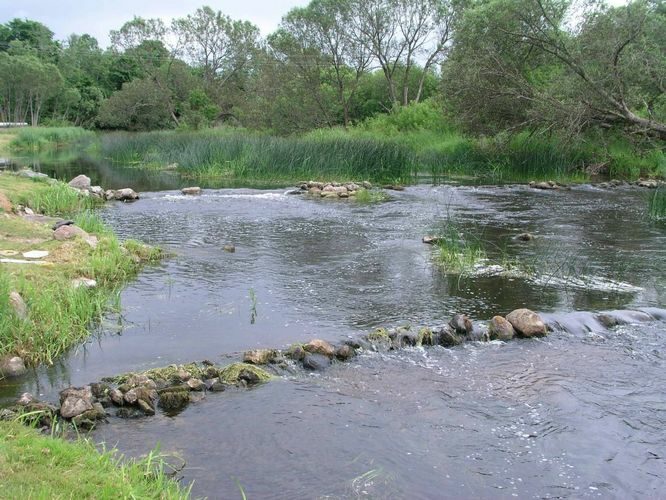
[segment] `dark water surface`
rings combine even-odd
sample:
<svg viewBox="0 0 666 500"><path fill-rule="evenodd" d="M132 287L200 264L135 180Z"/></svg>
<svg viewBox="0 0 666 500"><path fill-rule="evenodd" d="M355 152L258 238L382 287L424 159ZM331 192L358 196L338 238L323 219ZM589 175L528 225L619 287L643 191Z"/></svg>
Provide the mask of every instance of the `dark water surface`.
<svg viewBox="0 0 666 500"><path fill-rule="evenodd" d="M179 453L187 462L183 481L194 481L193 494L213 498L240 498L239 483L249 498L666 498L666 323L662 320L636 321L608 330L595 323L589 311L664 307L666 303L666 229L645 220L645 192L627 188L609 192L586 186L559 192L534 191L524 186L445 186L412 186L387 203L363 206L348 201L331 202L284 194L286 190L209 189L200 197L183 197L176 191L148 191L134 204L108 204L101 216L124 238L135 238L173 250L175 257L145 271L122 293L122 315L108 317L95 338L50 367L13 386L0 386L0 395L6 402L25 390L51 398L66 385L87 383L108 375L207 358L219 362L236 352L255 347L280 347L317 338L339 341L379 326L442 324L458 311L482 321L525 305L562 326L545 339L471 344L457 348L409 349L389 354L369 353L317 375L297 373L249 391L208 395L176 416L112 422L99 428L93 436L131 455L141 455L160 442L162 452ZM477 239L490 257L484 268L463 276L445 274L432 263L432 248L421 243L422 235L441 232L451 222L470 239ZM519 263L521 272L497 277L495 266ZM520 243L512 238L525 230L537 235L534 242ZM236 253L224 252L224 244L235 244Z"/></svg>

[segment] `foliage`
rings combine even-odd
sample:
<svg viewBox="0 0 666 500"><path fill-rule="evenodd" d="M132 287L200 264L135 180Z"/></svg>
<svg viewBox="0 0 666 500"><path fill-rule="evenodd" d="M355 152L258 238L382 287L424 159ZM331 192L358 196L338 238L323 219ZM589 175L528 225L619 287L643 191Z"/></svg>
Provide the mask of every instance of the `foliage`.
<svg viewBox="0 0 666 500"><path fill-rule="evenodd" d="M10 148L20 151L39 151L51 149L57 149L66 146L83 143L91 140L96 136L93 132L77 127L27 127L17 129L15 135L10 144Z"/></svg>
<svg viewBox="0 0 666 500"><path fill-rule="evenodd" d="M649 197L648 210L649 217L654 220L662 220L666 219L666 190L659 188Z"/></svg>

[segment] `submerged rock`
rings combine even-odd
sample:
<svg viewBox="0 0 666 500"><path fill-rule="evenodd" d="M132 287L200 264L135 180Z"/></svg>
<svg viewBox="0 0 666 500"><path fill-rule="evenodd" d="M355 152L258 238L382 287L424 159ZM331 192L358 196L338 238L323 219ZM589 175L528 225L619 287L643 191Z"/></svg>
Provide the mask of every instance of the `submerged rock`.
<svg viewBox="0 0 666 500"><path fill-rule="evenodd" d="M452 347L460 345L464 342L464 337L457 334L454 330L447 326L440 329L437 333L437 337L439 345L446 347Z"/></svg>
<svg viewBox="0 0 666 500"><path fill-rule="evenodd" d="M231 244L226 244L223 246L223 250L226 252L231 253L235 253L236 249L235 245Z"/></svg>
<svg viewBox="0 0 666 500"><path fill-rule="evenodd" d="M348 345L344 344L335 349L335 356L338 360L342 361L346 361L355 356L356 354L355 349Z"/></svg>
<svg viewBox="0 0 666 500"><path fill-rule="evenodd" d="M0 358L0 377L9 378L13 378L18 377L24 375L27 371L24 361L21 357L15 356L12 357L8 356L9 357Z"/></svg>
<svg viewBox="0 0 666 500"><path fill-rule="evenodd" d="M199 195L203 192L201 188L197 186L192 186L194 187L186 187L181 189L181 193L184 195Z"/></svg>
<svg viewBox="0 0 666 500"><path fill-rule="evenodd" d="M328 368L331 364L331 360L328 356L321 354L313 354L307 353L302 362L304 368L308 370L316 371L320 371Z"/></svg>
<svg viewBox="0 0 666 500"><path fill-rule="evenodd" d="M531 241L535 239L534 235L528 232L524 232L516 236L515 239L521 241Z"/></svg>
<svg viewBox="0 0 666 500"><path fill-rule="evenodd" d="M511 323L501 316L494 316L489 323L489 327L488 332L491 340L496 340L494 339L505 341L510 340L514 337L515 333L514 329Z"/></svg>
<svg viewBox="0 0 666 500"><path fill-rule="evenodd" d="M526 308L522 308L513 311L506 316L506 320L510 323L518 334L523 337L542 336L546 335L547 333L546 325L538 314Z"/></svg>
<svg viewBox="0 0 666 500"><path fill-rule="evenodd" d="M425 235L427 236L423 236L422 241L423 243L428 244L434 245L437 244L441 241L441 238L437 236L429 235Z"/></svg>

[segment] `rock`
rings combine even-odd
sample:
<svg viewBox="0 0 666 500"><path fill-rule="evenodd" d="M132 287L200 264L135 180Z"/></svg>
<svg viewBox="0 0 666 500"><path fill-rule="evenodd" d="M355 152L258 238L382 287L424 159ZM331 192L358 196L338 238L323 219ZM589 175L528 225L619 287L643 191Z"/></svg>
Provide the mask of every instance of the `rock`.
<svg viewBox="0 0 666 500"><path fill-rule="evenodd" d="M8 409L0 409L0 421L14 421L17 416L16 412L12 410Z"/></svg>
<svg viewBox="0 0 666 500"><path fill-rule="evenodd" d="M387 184L389 185L384 185L383 188L387 190L402 191L406 190L405 189L405 187L401 185L397 185Z"/></svg>
<svg viewBox="0 0 666 500"><path fill-rule="evenodd" d="M526 233L522 233L516 236L515 239L521 241L531 241L535 239L535 238L531 233L525 232Z"/></svg>
<svg viewBox="0 0 666 500"><path fill-rule="evenodd" d="M97 284L96 280L88 278L75 278L77 279L73 279L71 283L73 288L78 288L82 287L87 288L93 288L97 286Z"/></svg>
<svg viewBox="0 0 666 500"><path fill-rule="evenodd" d="M302 345L295 344L290 347L286 354L290 358L296 361L301 361L307 354L305 350Z"/></svg>
<svg viewBox="0 0 666 500"><path fill-rule="evenodd" d="M314 371L318 371L323 370L331 365L331 361L329 357L325 355L321 354L307 354L304 358L302 362L304 368L310 370Z"/></svg>
<svg viewBox="0 0 666 500"><path fill-rule="evenodd" d="M84 230L74 225L64 225L59 227L54 231L53 235L56 240L61 241L69 240L78 237L86 238L90 236Z"/></svg>
<svg viewBox="0 0 666 500"><path fill-rule="evenodd" d="M140 418L146 415L140 409L125 407L121 407L116 411L116 416L120 418L131 419Z"/></svg>
<svg viewBox="0 0 666 500"><path fill-rule="evenodd" d="M513 311L506 316L506 318L513 327L517 334L525 337L542 336L547 334L546 325L537 313L525 308L521 308Z"/></svg>
<svg viewBox="0 0 666 500"><path fill-rule="evenodd" d="M324 340L319 339L315 339L305 344L304 348L308 353L319 354L329 357L333 357L335 354L335 348L331 344Z"/></svg>
<svg viewBox="0 0 666 500"><path fill-rule="evenodd" d="M22 406L26 406L36 401L34 396L31 393L25 392L20 397L17 401L16 404Z"/></svg>
<svg viewBox="0 0 666 500"><path fill-rule="evenodd" d="M558 185L552 181L548 182L540 182L530 181L529 186L535 189L546 190L551 190L558 189Z"/></svg>
<svg viewBox="0 0 666 500"><path fill-rule="evenodd" d="M93 409L91 388L87 386L82 388L70 387L60 392L60 404L61 402L60 415L64 418L71 419L88 411Z"/></svg>
<svg viewBox="0 0 666 500"><path fill-rule="evenodd" d="M322 190L318 187L312 187L308 189L308 193L312 195L317 195L321 194Z"/></svg>
<svg viewBox="0 0 666 500"><path fill-rule="evenodd" d="M89 190L91 187L91 179L85 175L81 174L76 177L69 182L69 186L77 189L84 190Z"/></svg>
<svg viewBox="0 0 666 500"><path fill-rule="evenodd" d="M127 380L126 384L131 388L146 387L153 390L156 386L155 382L145 374L135 374L130 376Z"/></svg>
<svg viewBox="0 0 666 500"><path fill-rule="evenodd" d="M455 314L449 322L449 326L458 334L467 335L471 334L473 330L473 325L469 317L463 314Z"/></svg>
<svg viewBox="0 0 666 500"><path fill-rule="evenodd" d="M35 213L31 208L27 207L26 206L23 210L23 211L27 216L31 216L35 215Z"/></svg>
<svg viewBox="0 0 666 500"><path fill-rule="evenodd" d="M179 369L176 375L178 379L184 382L188 381L191 377L191 374L185 370L181 368L182 369Z"/></svg>
<svg viewBox="0 0 666 500"><path fill-rule="evenodd" d="M125 404L132 405L136 404L138 400L137 391L136 389L131 389L124 393L123 399Z"/></svg>
<svg viewBox="0 0 666 500"><path fill-rule="evenodd" d="M118 389L112 389L109 393L110 398L113 403L118 406L123 406L124 402L124 397L122 392Z"/></svg>
<svg viewBox="0 0 666 500"><path fill-rule="evenodd" d="M345 344L338 347L335 351L335 356L338 360L342 361L346 361L355 356L356 355L355 348Z"/></svg>
<svg viewBox="0 0 666 500"><path fill-rule="evenodd" d="M35 172L29 169L23 169L16 174L20 177L28 178L33 179L47 179L49 178L47 174L46 174Z"/></svg>
<svg viewBox="0 0 666 500"><path fill-rule="evenodd" d="M24 361L21 357L15 356L9 357L0 358L0 378L13 378L18 377L24 375L27 371Z"/></svg>
<svg viewBox="0 0 666 500"><path fill-rule="evenodd" d="M129 188L122 188L114 192L113 199L120 201L133 201L139 199L139 194L134 191L133 189Z"/></svg>
<svg viewBox="0 0 666 500"><path fill-rule="evenodd" d="M222 392L226 390L227 385L218 378L214 378L207 381L206 382L206 387L208 391L215 392Z"/></svg>
<svg viewBox="0 0 666 500"><path fill-rule="evenodd" d="M74 223L74 221L70 220L59 220L52 226L52 230L55 231L60 227L63 226L73 225Z"/></svg>
<svg viewBox="0 0 666 500"><path fill-rule="evenodd" d="M187 386L190 390L195 391L202 391L205 389L205 385L203 381L197 378L190 378L186 383Z"/></svg>
<svg viewBox="0 0 666 500"><path fill-rule="evenodd" d="M656 180L650 179L646 179L648 180L640 180L636 182L636 186L647 188L654 189L658 187L658 184Z"/></svg>
<svg viewBox="0 0 666 500"><path fill-rule="evenodd" d="M436 244L440 242L441 238L437 236L427 235L422 237L422 241L423 243L432 245Z"/></svg>
<svg viewBox="0 0 666 500"><path fill-rule="evenodd" d="M49 251L32 250L34 251L23 252L22 256L27 259L41 259L49 255Z"/></svg>
<svg viewBox="0 0 666 500"><path fill-rule="evenodd" d="M110 386L104 383L90 383L90 389L93 397L99 399L107 396L111 389Z"/></svg>
<svg viewBox="0 0 666 500"><path fill-rule="evenodd" d="M201 187L195 186L193 187L186 187L181 189L181 193L184 195L200 195L202 191Z"/></svg>
<svg viewBox="0 0 666 500"><path fill-rule="evenodd" d="M138 407L144 412L144 414L151 416L155 414L155 410L154 405L149 402L142 399L139 399L137 402Z"/></svg>
<svg viewBox="0 0 666 500"><path fill-rule="evenodd" d="M227 244L223 246L223 250L226 252L231 253L235 253L236 250L235 245L231 244Z"/></svg>
<svg viewBox="0 0 666 500"><path fill-rule="evenodd" d="M104 199L107 200L111 200L115 198L115 191L113 190L105 190L104 193Z"/></svg>
<svg viewBox="0 0 666 500"><path fill-rule="evenodd" d="M615 317L609 314L603 313L596 316L596 319L606 328L611 328L619 325L620 321Z"/></svg>
<svg viewBox="0 0 666 500"><path fill-rule="evenodd" d="M169 388L159 392L159 397L158 406L168 412L180 411L188 405L190 401L189 391L184 387L176 387L174 388Z"/></svg>
<svg viewBox="0 0 666 500"><path fill-rule="evenodd" d="M464 342L464 338L460 336L453 330L448 327L444 327L437 332L437 336L439 345L446 347L451 347L455 346L460 345Z"/></svg>
<svg viewBox="0 0 666 500"><path fill-rule="evenodd" d="M18 292L12 291L9 295L9 304L12 309L17 317L21 320L26 320L28 316L28 309L26 303Z"/></svg>
<svg viewBox="0 0 666 500"><path fill-rule="evenodd" d="M269 349L255 349L257 350L246 351L243 355L243 362L244 362L256 365L265 365L271 362L275 359L277 353L273 350Z"/></svg>
<svg viewBox="0 0 666 500"><path fill-rule="evenodd" d="M93 186L89 188L89 192L96 197L104 199L105 197L105 193L104 189L100 186Z"/></svg>
<svg viewBox="0 0 666 500"><path fill-rule="evenodd" d="M0 192L0 208L3 212L8 213L12 213L13 209L12 210L12 205L11 203L4 193Z"/></svg>
<svg viewBox="0 0 666 500"><path fill-rule="evenodd" d="M514 337L515 333L514 329L511 323L501 316L494 316L489 323L489 328L488 332L491 340L500 340L505 341L510 340Z"/></svg>

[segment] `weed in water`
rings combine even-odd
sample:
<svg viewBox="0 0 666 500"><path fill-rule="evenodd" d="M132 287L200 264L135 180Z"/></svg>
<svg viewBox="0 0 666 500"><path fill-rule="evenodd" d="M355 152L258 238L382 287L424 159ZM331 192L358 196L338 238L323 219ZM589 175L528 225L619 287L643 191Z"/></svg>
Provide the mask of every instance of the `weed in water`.
<svg viewBox="0 0 666 500"><path fill-rule="evenodd" d="M649 197L648 202L648 214L650 219L655 220L662 220L666 219L666 190L662 188L659 188Z"/></svg>

